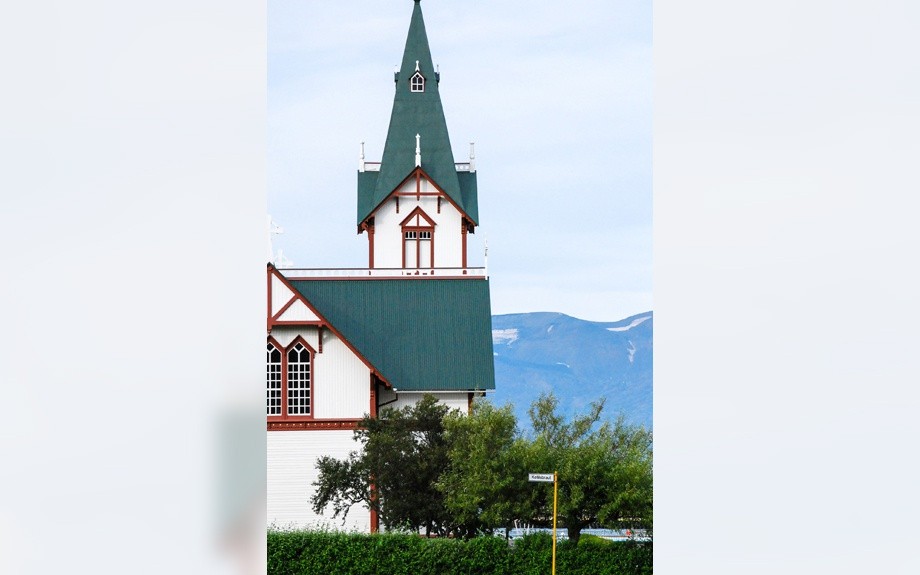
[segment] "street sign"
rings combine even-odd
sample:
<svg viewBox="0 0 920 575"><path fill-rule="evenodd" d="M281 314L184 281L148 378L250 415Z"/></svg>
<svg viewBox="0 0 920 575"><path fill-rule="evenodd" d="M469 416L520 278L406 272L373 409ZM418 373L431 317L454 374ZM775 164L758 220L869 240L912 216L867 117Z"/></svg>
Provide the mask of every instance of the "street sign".
<svg viewBox="0 0 920 575"><path fill-rule="evenodd" d="M555 575L556 557L557 523L557 509L558 493L557 472L552 473L528 473L528 480L531 482L551 482L554 484L553 495L553 519L552 542L552 567L551 574Z"/></svg>

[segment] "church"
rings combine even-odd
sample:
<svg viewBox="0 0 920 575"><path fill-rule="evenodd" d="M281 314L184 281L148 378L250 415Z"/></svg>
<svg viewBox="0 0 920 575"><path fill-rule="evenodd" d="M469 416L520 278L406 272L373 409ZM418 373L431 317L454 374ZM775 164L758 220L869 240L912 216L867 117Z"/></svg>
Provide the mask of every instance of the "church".
<svg viewBox="0 0 920 575"><path fill-rule="evenodd" d="M314 462L324 454L342 459L358 447L352 433L365 413L377 418L386 409L412 405L425 394L433 394L442 404L468 412L474 397L495 388L489 286L486 269L467 266L467 239L479 224L475 159L471 144L469 162L455 162L438 88L440 75L433 64L419 0L415 0L400 68L394 75L395 96L381 161L366 161L362 150L357 173L356 232L367 237L367 268L301 269L267 266L267 518L269 526L280 528L324 527L364 532L378 531L377 517L366 508L352 508L345 523L312 512L310 500L318 476Z"/></svg>

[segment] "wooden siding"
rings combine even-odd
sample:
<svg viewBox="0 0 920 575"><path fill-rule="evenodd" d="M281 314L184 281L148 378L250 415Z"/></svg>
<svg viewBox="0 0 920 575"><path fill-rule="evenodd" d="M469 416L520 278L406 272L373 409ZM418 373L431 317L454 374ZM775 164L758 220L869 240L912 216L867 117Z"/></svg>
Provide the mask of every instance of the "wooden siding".
<svg viewBox="0 0 920 575"><path fill-rule="evenodd" d="M272 331L272 337L285 348L292 343L297 336L301 336L314 350L322 349L322 353L315 353L313 357L313 400L312 415L318 419L343 419L360 418L369 412L370 392L370 370L334 333L326 329L322 330L323 340L321 347L318 339L320 330L313 326L277 326Z"/></svg>
<svg viewBox="0 0 920 575"><path fill-rule="evenodd" d="M438 392L430 394L435 396L440 404L446 405L451 409L457 409L466 414L468 411L468 392ZM389 408L399 409L405 406L413 405L419 401L424 394L415 392L397 392L398 397L397 401L386 406L384 409Z"/></svg>
<svg viewBox="0 0 920 575"><path fill-rule="evenodd" d="M289 301L295 294L288 288L284 284L278 277L272 274L271 283L271 315L273 316L278 313L283 306L289 302Z"/></svg>
<svg viewBox="0 0 920 575"><path fill-rule="evenodd" d="M375 214L374 265L379 268L402 268L403 239L401 223L415 208L419 207L435 221L434 236L434 263L437 268L462 267L462 248L461 215L449 201L442 199L440 203L440 214L438 210L438 199L434 196L422 196L418 201L415 196L415 181L411 180L401 187L399 193L411 194L399 197L399 213L396 212L396 201L392 198L386 201ZM438 191L426 180L422 178L421 193L432 193Z"/></svg>
<svg viewBox="0 0 920 575"><path fill-rule="evenodd" d="M296 301L278 317L278 321L319 321L319 319L314 312L307 307L301 300Z"/></svg>
<svg viewBox="0 0 920 575"><path fill-rule="evenodd" d="M287 348L297 336L300 336L315 350L319 349L318 328L313 326L277 326L272 329L271 335L283 348Z"/></svg>
<svg viewBox="0 0 920 575"><path fill-rule="evenodd" d="M320 527L347 531L370 532L370 513L366 507L354 506L348 514L347 522L343 527L341 518L333 520L330 515L318 515L313 513L309 501L314 491L312 483L319 478L314 464L319 457L326 455L342 459L359 446L352 440L352 431L290 431L282 433L267 432L267 524L280 529Z"/></svg>
<svg viewBox="0 0 920 575"><path fill-rule="evenodd" d="M316 367L316 379L314 384L315 410L315 417L323 419L336 418L360 418L369 412L370 394L370 370L335 334L328 330L323 330L323 353L315 355Z"/></svg>

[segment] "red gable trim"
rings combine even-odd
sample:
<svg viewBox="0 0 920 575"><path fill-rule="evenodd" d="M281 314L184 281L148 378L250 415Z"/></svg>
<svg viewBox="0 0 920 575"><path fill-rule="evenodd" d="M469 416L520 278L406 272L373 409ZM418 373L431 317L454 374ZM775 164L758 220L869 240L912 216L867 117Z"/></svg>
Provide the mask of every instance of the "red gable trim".
<svg viewBox="0 0 920 575"><path fill-rule="evenodd" d="M400 226L405 228L434 227L436 226L434 220L430 218L420 206L414 209L400 224ZM410 220L414 219L417 215L428 223L428 226L418 226L409 224Z"/></svg>
<svg viewBox="0 0 920 575"><path fill-rule="evenodd" d="M273 325L317 325L324 328L328 328L333 333L356 355L365 365L374 374L388 387L392 387L392 384L383 377L372 363L350 342L321 314L316 310L314 306L307 301L275 267L269 264L268 269L269 275L273 274L305 304L320 320L319 322L285 322L277 321L271 317L268 318L268 328L269 334ZM271 283L271 277L269 277L269 288Z"/></svg>
<svg viewBox="0 0 920 575"><path fill-rule="evenodd" d="M429 176L421 167L416 167L373 209L364 221L365 223L375 216L377 210L388 200L392 197L396 197L397 201L399 196L398 190L411 180L416 178L417 186L420 177L424 178L435 187L438 193L424 193L416 192L403 195L420 196L436 196L444 198L457 209L461 216L472 222L472 218Z"/></svg>

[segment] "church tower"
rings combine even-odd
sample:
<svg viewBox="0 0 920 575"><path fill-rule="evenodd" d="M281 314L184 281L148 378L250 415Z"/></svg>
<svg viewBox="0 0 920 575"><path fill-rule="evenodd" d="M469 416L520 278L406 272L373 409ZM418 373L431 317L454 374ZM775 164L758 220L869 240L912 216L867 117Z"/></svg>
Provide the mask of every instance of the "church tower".
<svg viewBox="0 0 920 575"><path fill-rule="evenodd" d="M368 234L369 268L320 269L267 266L266 336L267 518L269 525L303 528L343 522L309 504L320 474L316 463L326 456L342 460L361 447L353 434L364 418L385 416L386 411L413 405L430 395L447 408L470 412L474 398L495 389L489 281L485 268L467 267L467 238L478 223L476 177L472 154L469 163L454 163L439 92L439 75L432 62L419 1L415 0L401 67L395 78L395 98L381 162L365 162L362 152L358 175L358 232ZM367 500L354 504L340 528L364 532L378 530L378 515Z"/></svg>
<svg viewBox="0 0 920 575"><path fill-rule="evenodd" d="M357 215L358 233L367 232L369 248L369 268L400 269L407 275L436 275L438 270L453 270L451 274L462 274L467 266L467 234L473 233L478 222L478 207L474 153L471 145L469 162L458 163L454 160L439 92L440 75L433 64L419 0L415 1L400 69L395 75L395 96L383 156L380 162L365 162L363 144L359 161Z"/></svg>

